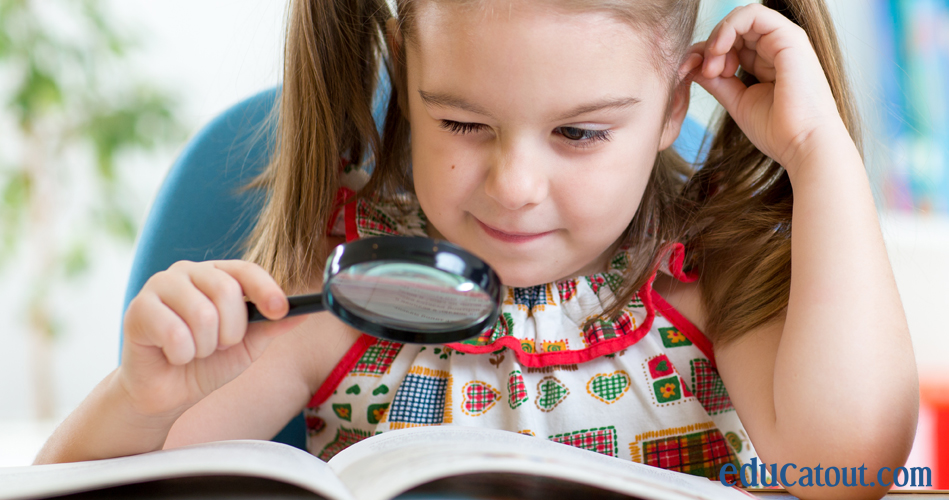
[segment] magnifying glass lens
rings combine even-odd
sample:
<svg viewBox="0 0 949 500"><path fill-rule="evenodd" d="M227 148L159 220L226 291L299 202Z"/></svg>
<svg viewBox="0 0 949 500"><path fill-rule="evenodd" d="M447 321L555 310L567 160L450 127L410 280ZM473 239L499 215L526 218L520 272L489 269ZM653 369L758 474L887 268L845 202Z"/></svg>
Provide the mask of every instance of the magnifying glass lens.
<svg viewBox="0 0 949 500"><path fill-rule="evenodd" d="M346 309L368 320L390 328L415 330L421 333L435 333L464 329L485 320L494 308L492 298L476 284L462 277L426 265L402 262L371 261L352 265L332 277L328 289L334 300Z"/></svg>

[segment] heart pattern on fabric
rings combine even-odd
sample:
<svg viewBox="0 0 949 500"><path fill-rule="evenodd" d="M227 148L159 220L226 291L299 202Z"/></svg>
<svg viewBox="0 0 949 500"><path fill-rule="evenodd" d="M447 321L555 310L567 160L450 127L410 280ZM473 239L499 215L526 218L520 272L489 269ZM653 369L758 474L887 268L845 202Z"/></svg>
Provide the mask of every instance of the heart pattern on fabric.
<svg viewBox="0 0 949 500"><path fill-rule="evenodd" d="M546 376L537 384L538 395L535 400L535 404L540 411L549 412L553 410L569 396L569 390L567 386L554 376Z"/></svg>
<svg viewBox="0 0 949 500"><path fill-rule="evenodd" d="M528 400L529 398L527 394L526 385L524 379L520 370L514 370L509 376L508 388L509 394L508 402L511 409L515 409Z"/></svg>
<svg viewBox="0 0 949 500"><path fill-rule="evenodd" d="M465 384L462 389L462 410L467 414L473 416L478 416L483 414L492 408L501 396L500 392L484 382L478 381L472 381Z"/></svg>
<svg viewBox="0 0 949 500"><path fill-rule="evenodd" d="M595 398L607 404L611 404L617 401L627 392L631 385L631 380L628 374L624 371L619 370L610 374L597 374L589 380L586 386L588 393Z"/></svg>

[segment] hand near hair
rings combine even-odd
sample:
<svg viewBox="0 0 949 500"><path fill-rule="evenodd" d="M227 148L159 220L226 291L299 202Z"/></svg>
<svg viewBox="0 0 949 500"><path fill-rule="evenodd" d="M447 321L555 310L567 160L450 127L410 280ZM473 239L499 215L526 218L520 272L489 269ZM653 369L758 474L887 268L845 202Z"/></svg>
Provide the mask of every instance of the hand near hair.
<svg viewBox="0 0 949 500"><path fill-rule="evenodd" d="M903 466L912 446L918 411L918 381L913 348L896 284L887 255L865 165L842 119L830 85L847 92L835 72L841 63L828 56L832 38L809 38L802 28L778 12L755 3L733 10L712 32L707 41L696 44L680 69L717 99L752 143L786 169L793 193L789 241L790 261L771 258L772 265L790 266L787 307L770 322L741 333L739 340L714 344L717 367L734 406L762 462L792 464L812 468L820 464L860 465L874 471ZM845 487L812 488L800 483L786 485L791 493L802 498L880 498L889 487L881 482L855 488ZM801 9L800 19L816 29L829 22L817 0L774 2ZM760 82L747 86L735 75L740 67ZM733 224L752 220L748 215Z"/></svg>
<svg viewBox="0 0 949 500"><path fill-rule="evenodd" d="M718 100L756 147L783 166L793 175L794 167L802 162L814 148L815 139L849 136L837 108L833 95L818 58L804 30L778 12L758 4L750 4L733 10L714 28L707 41L694 44L684 66L692 71L694 80ZM760 83L747 87L735 75L740 67L757 78Z"/></svg>

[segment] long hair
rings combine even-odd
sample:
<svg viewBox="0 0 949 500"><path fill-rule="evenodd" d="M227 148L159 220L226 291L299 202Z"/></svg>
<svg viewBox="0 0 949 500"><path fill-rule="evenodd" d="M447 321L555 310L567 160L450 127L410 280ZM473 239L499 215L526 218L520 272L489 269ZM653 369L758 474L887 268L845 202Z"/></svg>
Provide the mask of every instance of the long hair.
<svg viewBox="0 0 949 500"><path fill-rule="evenodd" d="M328 219L337 206L340 159L356 162L370 156L375 164L372 175L358 196L393 198L400 192L414 192L410 171L409 123L407 117L404 47L390 52L386 43L385 22L393 16L384 0L295 0L291 6L285 56L284 83L279 105L277 145L271 164L246 189L265 189L266 201L258 222L246 243L244 258L263 266L287 292L304 289L314 272L322 272ZM708 159L696 170L671 148L659 152L638 209L622 237L632 256L613 304L602 315L614 318L654 273L665 244L676 240L686 244L689 267L698 272L707 313L706 332L715 342L725 342L772 319L787 306L790 284L791 187L785 169L756 149L730 116L723 112L711 141ZM668 71L670 104L673 90L679 85L675 71L690 46L698 13L699 0L546 0L566 8L607 10L639 29L655 30L657 67ZM833 91L841 117L859 146L859 127L834 28L823 0L766 0L762 3L784 14L807 31ZM392 83L381 136L376 128L370 109L381 63ZM413 43L415 21L412 0L397 0L398 27L405 44ZM752 76L742 71L741 78L748 85L756 83ZM475 5L473 0L442 0Z"/></svg>
<svg viewBox="0 0 949 500"><path fill-rule="evenodd" d="M371 100L377 81L385 22L391 15L384 0L294 1L290 7L283 84L278 106L276 144L273 158L260 176L251 181L243 190L262 189L267 195L260 216L245 244L243 259L260 264L289 293L305 290L313 275L322 271L328 220L335 208L341 159L357 162L367 154L382 156L382 142L372 117Z"/></svg>
<svg viewBox="0 0 949 500"><path fill-rule="evenodd" d="M791 271L791 221L793 197L790 181L785 169L756 148L727 113L722 113L704 166L693 175L679 198L691 214L684 227L687 252L699 274L699 280L707 313L706 329L715 342L729 342L752 328L763 325L783 311L788 305ZM763 0L763 4L781 13L805 30L817 55L836 101L839 114L859 149L862 141L855 102L844 71L844 64L833 23L823 0ZM738 75L747 86L758 82L753 76L742 70Z"/></svg>

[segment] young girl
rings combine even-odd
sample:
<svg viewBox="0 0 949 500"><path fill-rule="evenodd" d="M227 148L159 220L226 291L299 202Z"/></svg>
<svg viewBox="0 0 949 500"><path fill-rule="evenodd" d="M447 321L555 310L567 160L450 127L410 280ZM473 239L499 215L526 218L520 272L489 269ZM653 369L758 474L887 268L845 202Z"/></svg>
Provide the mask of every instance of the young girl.
<svg viewBox="0 0 949 500"><path fill-rule="evenodd" d="M627 459L715 478L725 464L748 463L752 455L769 464L868 469L867 484L876 481L875 470L904 464L916 426L917 384L913 353L858 147L855 115L831 21L821 0L774 1L737 8L715 27L708 40L690 46L699 1L621 0L398 0L394 19L383 0L297 1L292 5L276 154L257 186L270 196L242 261L180 262L150 279L125 313L123 362L60 427L40 453L38 463L97 459L220 439L269 438L305 407L310 451L323 459L372 434L405 427L443 424L487 426L525 433ZM471 341L445 346L399 345L363 336L326 313L284 319L287 294L320 291L322 265L330 249L344 240L385 233L423 235L456 242L489 262L507 287L497 326ZM685 117L693 80L709 91L726 109L703 167L693 173L671 147ZM380 57L392 80L388 112L380 135L371 112ZM809 497L880 496L886 486L859 487L791 487L792 493ZM245 296L275 322L246 325Z"/></svg>

